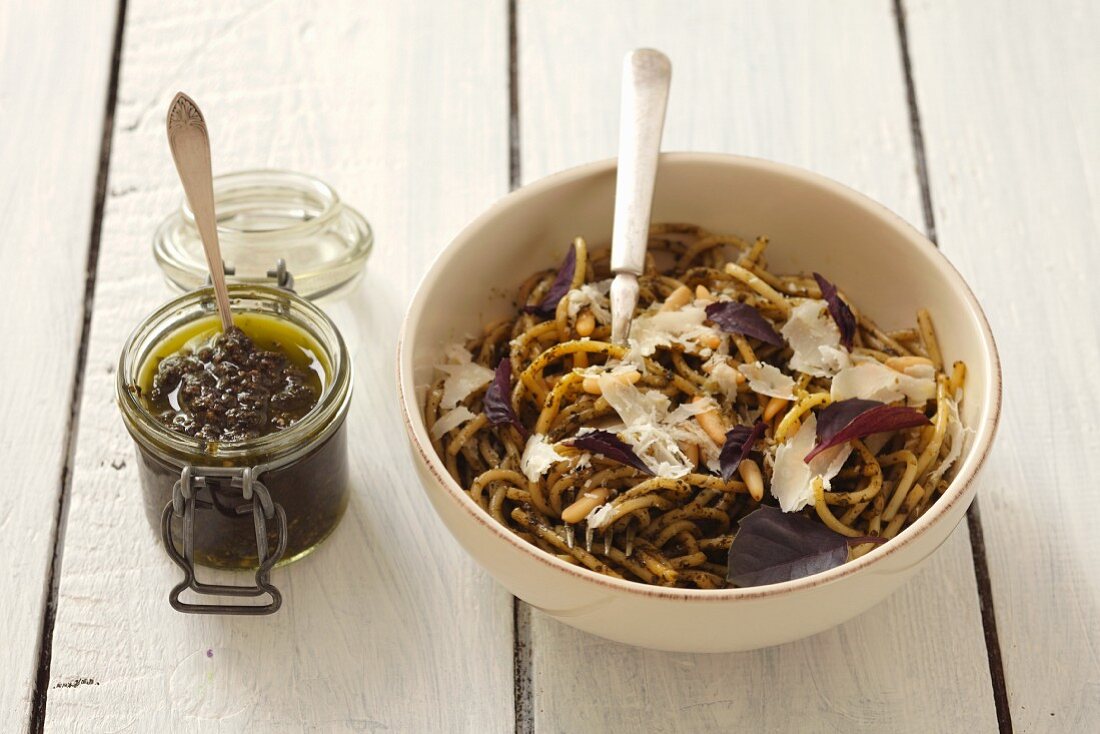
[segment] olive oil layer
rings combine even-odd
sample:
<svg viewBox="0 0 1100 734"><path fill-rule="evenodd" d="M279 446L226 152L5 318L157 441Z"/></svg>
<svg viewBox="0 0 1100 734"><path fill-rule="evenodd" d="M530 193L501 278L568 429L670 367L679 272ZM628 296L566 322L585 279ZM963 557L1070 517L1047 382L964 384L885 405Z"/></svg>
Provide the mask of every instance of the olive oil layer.
<svg viewBox="0 0 1100 734"><path fill-rule="evenodd" d="M147 410L169 429L210 442L236 442L255 438L287 428L305 416L318 401L328 380L329 368L320 359L321 350L304 331L287 322L263 315L235 314L235 329L223 335L216 319L202 319L172 333L155 347L143 366L139 381L142 403Z"/></svg>

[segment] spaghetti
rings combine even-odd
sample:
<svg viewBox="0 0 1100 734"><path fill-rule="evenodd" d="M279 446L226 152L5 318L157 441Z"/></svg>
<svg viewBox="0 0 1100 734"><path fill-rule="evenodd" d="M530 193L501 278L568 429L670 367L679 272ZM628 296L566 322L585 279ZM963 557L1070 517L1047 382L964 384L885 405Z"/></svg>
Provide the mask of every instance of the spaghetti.
<svg viewBox="0 0 1100 734"><path fill-rule="evenodd" d="M603 574L647 584L708 589L727 587L727 557L740 520L762 504L782 506L854 540L849 560L893 537L923 514L943 491L966 434L957 414L966 367L960 362L945 368L929 313L920 310L914 327L888 333L844 299L855 328L845 345L837 323L829 320L821 279L798 274L774 274L766 268L767 238L750 242L685 224L659 224L651 229L646 272L639 278L640 296L627 346L609 344L609 251L575 239L569 257L573 270L535 272L519 286L515 314L486 326L480 336L449 349L439 377L428 389L423 412L437 453L473 501L502 525L549 554ZM926 415L930 424L852 439L807 463L803 461L817 415L845 395L910 406ZM716 326L707 307L717 303L749 305L776 334L758 337ZM762 435L734 472L721 472L721 453L730 428L762 423ZM503 360L508 362L507 396L516 421L493 421L485 401ZM614 434L633 451L635 461L584 448L581 437Z"/></svg>

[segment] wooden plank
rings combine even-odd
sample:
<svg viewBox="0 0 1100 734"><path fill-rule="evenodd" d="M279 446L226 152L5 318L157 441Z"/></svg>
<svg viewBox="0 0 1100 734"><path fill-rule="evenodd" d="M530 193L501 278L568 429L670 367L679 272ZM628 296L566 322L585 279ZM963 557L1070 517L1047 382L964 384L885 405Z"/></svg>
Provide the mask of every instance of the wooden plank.
<svg viewBox="0 0 1100 734"><path fill-rule="evenodd" d="M0 719L22 728L28 721L38 662L38 653L66 449L75 368L82 325L85 274L117 4L101 0L75 6L55 0L41 3L0 3L0 105L4 110L4 129L0 144L0 258L4 263L4 339L16 350L0 363L4 398L0 407L0 462L4 467L6 489L0 511L0 558L4 558L4 572L0 576L0 619L4 620L3 642L0 646Z"/></svg>
<svg viewBox="0 0 1100 734"><path fill-rule="evenodd" d="M506 7L456 2L328 3L320 11L312 4L218 3L202 7L138 0L129 4L110 181L56 626L46 725L47 731L504 731L513 725L511 599L463 554L433 515L412 471L398 414L393 365L397 328L415 282L447 239L507 188ZM171 611L166 594L179 577L143 516L131 444L115 407L113 366L129 329L170 296L148 248L155 227L181 196L164 137L163 111L178 88L200 101L211 127L215 171L271 166L315 172L363 211L375 227L377 245L361 288L343 301L325 301L348 341L358 375L349 428L354 489L350 510L336 534L311 557L273 575L286 600L278 615L263 618L193 617Z"/></svg>
<svg viewBox="0 0 1100 734"><path fill-rule="evenodd" d="M730 151L776 159L821 171L877 199L915 223L922 219L895 23L888 3L722 3L624 2L525 2L520 5L521 140L525 180L590 159L615 155L619 73L622 54L632 47L653 46L668 52L675 66L664 149ZM922 574L882 605L840 628L782 647L734 655L666 654L621 646L579 633L535 611L531 615L532 712L538 731L721 731L992 731L996 722L967 532L960 528Z"/></svg>
<svg viewBox="0 0 1100 734"><path fill-rule="evenodd" d="M907 5L912 68L924 132L935 216L941 245L968 276L993 325L1004 368L1004 417L998 441L988 462L981 512L1011 718L1016 731L1093 731L1100 713L1100 556L1100 539L1089 519L1100 495L1094 478L1100 470L1100 399L1091 387L1100 376L1099 304L1094 281L1100 270L1100 180L1100 100L1098 96L1100 7L1084 0L1047 5L982 2L961 4L923 1Z"/></svg>

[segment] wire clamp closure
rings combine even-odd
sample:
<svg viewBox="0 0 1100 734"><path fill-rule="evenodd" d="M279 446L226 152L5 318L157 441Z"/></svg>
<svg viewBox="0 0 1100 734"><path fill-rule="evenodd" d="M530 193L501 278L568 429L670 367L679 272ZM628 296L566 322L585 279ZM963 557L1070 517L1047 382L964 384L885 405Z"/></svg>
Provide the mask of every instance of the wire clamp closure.
<svg viewBox="0 0 1100 734"><path fill-rule="evenodd" d="M282 506L273 501L266 486L256 478L253 468L194 467L185 465L173 487L172 497L162 512L161 536L170 557L184 572L184 578L169 594L170 605L179 612L198 614L264 615L273 613L280 608L282 601L281 593L270 582L270 571L282 556L286 547L286 517ZM211 510L236 518L251 513L254 522L258 566L255 573L255 585L247 586L202 583L196 578L194 537L197 510ZM258 597L268 594L270 603L259 605L182 602L179 597L186 589L207 596ZM173 518L182 518L182 553L176 546L172 537ZM275 519L277 545L273 552L269 552L267 523ZM224 496L226 487L245 501L235 506L226 506Z"/></svg>

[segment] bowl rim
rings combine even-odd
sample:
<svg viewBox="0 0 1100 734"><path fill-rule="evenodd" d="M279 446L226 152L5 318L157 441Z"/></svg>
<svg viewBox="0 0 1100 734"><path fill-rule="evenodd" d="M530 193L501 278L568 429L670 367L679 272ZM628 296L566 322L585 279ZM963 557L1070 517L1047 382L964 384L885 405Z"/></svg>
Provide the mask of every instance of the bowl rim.
<svg viewBox="0 0 1100 734"><path fill-rule="evenodd" d="M979 412L972 448L941 497L911 526L859 558L823 572L785 582L753 587L718 589L689 589L662 587L606 576L584 567L565 562L517 536L482 510L447 472L429 440L417 400L409 345L413 327L419 322L425 305L424 295L430 285L441 276L461 248L461 244L488 221L527 198L571 182L608 173L616 167L615 157L570 167L537 180L503 196L461 230L434 259L417 286L402 323L397 346L397 387L402 416L411 445L448 497L490 531L523 554L579 580L632 595L669 600L718 601L762 599L833 583L879 564L883 559L907 546L934 525L942 521L954 505L963 500L988 456L998 426L1002 399L1002 372L996 344L987 317L966 281L938 247L902 217L880 203L835 180L803 168L756 157L721 153L695 152L663 152L660 163L713 164L743 168L800 180L844 199L868 216L885 221L909 244L929 256L938 273L961 295L979 326L983 349L990 364L987 399Z"/></svg>

